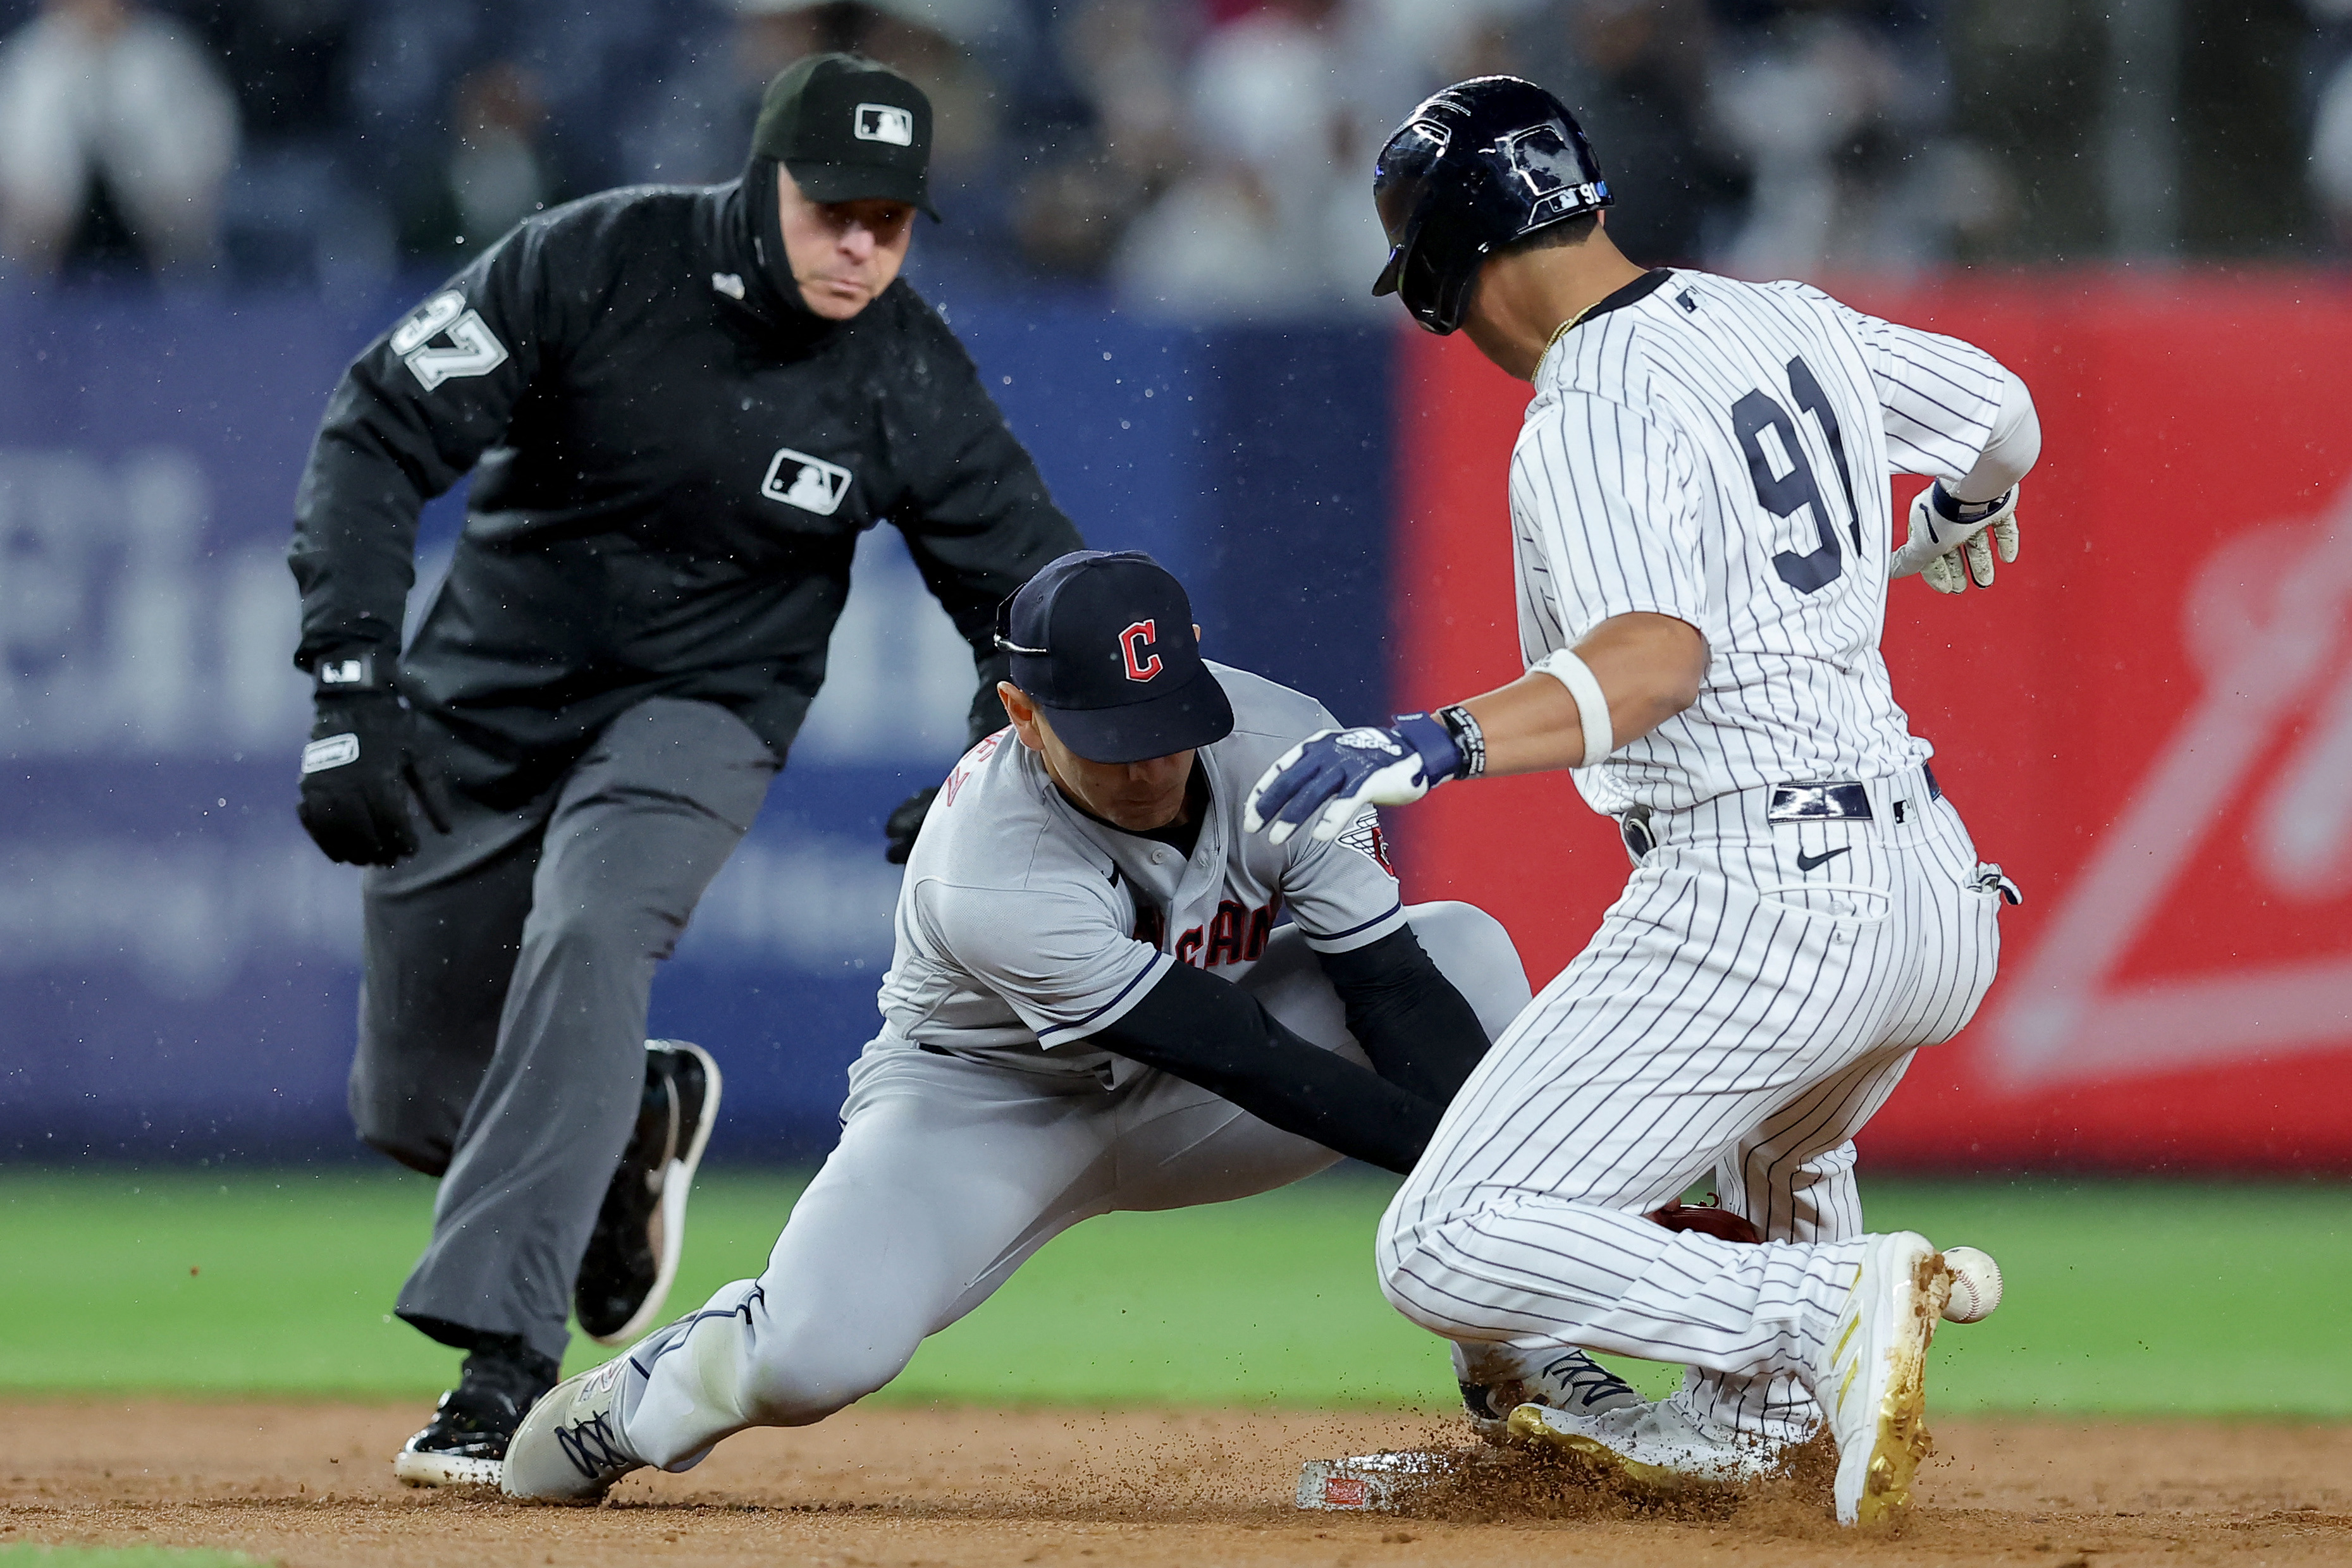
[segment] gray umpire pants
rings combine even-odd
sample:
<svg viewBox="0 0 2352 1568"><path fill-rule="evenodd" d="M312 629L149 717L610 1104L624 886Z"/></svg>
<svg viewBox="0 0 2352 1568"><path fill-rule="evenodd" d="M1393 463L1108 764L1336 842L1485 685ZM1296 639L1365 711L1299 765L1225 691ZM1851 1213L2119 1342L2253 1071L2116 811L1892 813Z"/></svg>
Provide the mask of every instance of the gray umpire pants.
<svg viewBox="0 0 2352 1568"><path fill-rule="evenodd" d="M406 1165L441 1177L431 1242L399 1294L396 1312L435 1337L463 1344L478 1333L520 1335L538 1353L561 1359L576 1270L642 1098L650 985L711 879L751 824L780 765L774 754L738 716L713 703L656 698L623 712L558 784L525 807L501 812L458 797L447 835L424 828L419 853L363 878L363 988L349 1103L362 1139Z"/></svg>
<svg viewBox="0 0 2352 1568"><path fill-rule="evenodd" d="M685 1469L719 1438L749 1427L809 1425L885 1385L907 1364L921 1341L972 1311L1054 1236L1091 1217L1117 1210L1160 1210L1226 1201L1282 1186L1326 1168L1339 1157L1182 1080L1148 1069L1108 1090L1096 1078L938 1055L885 1035L852 1067L841 1142L793 1207L761 1276L723 1286L702 1309L654 1333L631 1351L621 1426L628 1446L653 1465ZM1411 905L1409 920L1432 959L1471 1003L1491 1040L1528 1001L1528 983L1507 931L1490 916L1465 904ZM1339 998L1295 926L1281 928L1241 985L1303 1038L1363 1063Z"/></svg>

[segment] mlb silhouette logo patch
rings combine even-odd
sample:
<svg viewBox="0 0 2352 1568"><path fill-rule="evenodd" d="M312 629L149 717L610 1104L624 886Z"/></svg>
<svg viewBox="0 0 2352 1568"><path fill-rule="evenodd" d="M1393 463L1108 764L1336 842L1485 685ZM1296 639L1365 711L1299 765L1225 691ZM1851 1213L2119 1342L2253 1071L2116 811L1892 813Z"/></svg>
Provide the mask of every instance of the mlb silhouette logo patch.
<svg viewBox="0 0 2352 1568"><path fill-rule="evenodd" d="M821 516L830 516L835 511L853 479L849 469L789 448L777 451L760 488L763 497Z"/></svg>
<svg viewBox="0 0 2352 1568"><path fill-rule="evenodd" d="M911 111L901 107L872 103L860 103L855 110L855 134L858 140L882 142L900 146L911 146L914 139L914 120Z"/></svg>

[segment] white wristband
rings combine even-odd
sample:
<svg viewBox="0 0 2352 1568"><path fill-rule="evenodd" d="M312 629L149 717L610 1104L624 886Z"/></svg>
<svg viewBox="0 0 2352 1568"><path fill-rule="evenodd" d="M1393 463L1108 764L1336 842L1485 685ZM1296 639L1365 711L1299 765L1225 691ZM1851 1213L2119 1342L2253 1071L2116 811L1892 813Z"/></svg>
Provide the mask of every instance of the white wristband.
<svg viewBox="0 0 2352 1568"><path fill-rule="evenodd" d="M1578 707L1583 733L1583 756L1579 767L1591 767L1605 758L1613 748L1614 743L1605 693L1589 666L1572 650L1562 648L1530 666L1530 673L1539 671L1559 680L1568 690Z"/></svg>

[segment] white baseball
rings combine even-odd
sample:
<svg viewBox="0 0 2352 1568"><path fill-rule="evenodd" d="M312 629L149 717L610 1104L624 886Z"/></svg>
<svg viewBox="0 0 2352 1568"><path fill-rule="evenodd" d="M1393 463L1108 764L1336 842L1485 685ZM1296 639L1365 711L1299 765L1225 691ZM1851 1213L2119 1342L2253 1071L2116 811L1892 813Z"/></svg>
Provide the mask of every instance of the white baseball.
<svg viewBox="0 0 2352 1568"><path fill-rule="evenodd" d="M1942 1255L1951 1280L1950 1292L1942 1314L1946 1321L1963 1324L1982 1321L2000 1306L2003 1292L2002 1276L1997 1263L1987 1252L1970 1246L1946 1249Z"/></svg>

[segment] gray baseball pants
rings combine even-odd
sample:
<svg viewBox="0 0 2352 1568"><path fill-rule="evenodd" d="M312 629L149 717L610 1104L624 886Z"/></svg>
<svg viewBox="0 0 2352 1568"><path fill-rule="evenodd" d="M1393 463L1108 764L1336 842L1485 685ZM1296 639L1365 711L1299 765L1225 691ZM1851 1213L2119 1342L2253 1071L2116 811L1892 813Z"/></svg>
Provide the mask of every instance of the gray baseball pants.
<svg viewBox="0 0 2352 1568"><path fill-rule="evenodd" d="M1113 1090L1089 1076L1034 1071L930 1053L887 1036L870 1044L852 1070L840 1144L794 1207L762 1275L726 1285L699 1311L652 1334L632 1350L621 1424L628 1447L652 1464L683 1469L717 1440L749 1427L811 1425L887 1384L924 1339L969 1313L1052 1238L1085 1218L1116 1210L1159 1210L1225 1201L1279 1187L1326 1168L1339 1157L1180 1079L1147 1070ZM1474 1006L1491 1040L1526 1005L1530 992L1515 948L1499 923L1465 904L1413 905L1410 920L1429 955ZM1283 927L1241 984L1304 1038L1362 1061L1338 998L1295 927Z"/></svg>
<svg viewBox="0 0 2352 1568"><path fill-rule="evenodd" d="M418 854L363 878L363 988L349 1106L363 1140L410 1166L441 1177L430 1243L399 1294L396 1312L433 1337L465 1346L479 1333L520 1335L538 1353L561 1359L576 1270L642 1098L650 985L711 879L752 822L780 762L740 717L712 703L660 698L634 706L612 722L559 784L525 807L503 812L458 797L447 835L425 828Z"/></svg>

